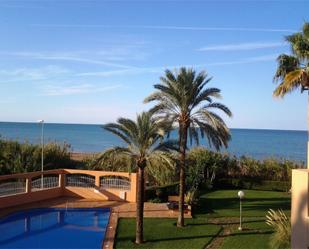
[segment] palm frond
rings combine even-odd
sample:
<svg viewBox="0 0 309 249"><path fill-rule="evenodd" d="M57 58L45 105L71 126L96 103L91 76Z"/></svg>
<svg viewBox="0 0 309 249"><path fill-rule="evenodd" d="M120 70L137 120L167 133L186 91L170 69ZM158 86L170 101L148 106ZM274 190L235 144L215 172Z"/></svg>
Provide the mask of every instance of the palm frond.
<svg viewBox="0 0 309 249"><path fill-rule="evenodd" d="M204 116L201 110L200 112L198 108L203 108L203 105L208 104L207 108L211 108L223 111L225 113L229 116L233 113L225 106L216 102L212 105L214 98L221 98L220 89L216 88L205 88L211 79L204 70L198 73L191 68L180 67L181 68L173 72L167 69L164 76L160 78L161 83L153 86L157 91L144 100L147 102L157 102L149 111L155 114L163 116L167 119L172 120L171 123L179 123L186 122L185 127L188 127L189 140L192 144L193 141L199 143L198 129L198 123L192 120L195 119L201 118L201 124L204 123L208 126L214 125L214 129L204 129L203 134L207 132L215 132L208 137L216 144L216 148L228 143L221 140L225 137L223 136L216 140L214 137L221 134L220 133L223 129L219 127L225 125L223 120L215 113L212 117L211 112ZM208 120L206 121L208 114L209 116ZM195 112L199 112L198 116Z"/></svg>
<svg viewBox="0 0 309 249"><path fill-rule="evenodd" d="M112 133L120 138L126 143L130 143L130 135L118 124L112 123L108 123L110 124L103 125L102 128Z"/></svg>
<svg viewBox="0 0 309 249"><path fill-rule="evenodd" d="M298 88L301 88L302 84L302 77L303 73L304 73L302 69L297 69L293 71L288 73L285 77L283 82L276 88L273 94L276 97L284 97L285 94L289 93Z"/></svg>
<svg viewBox="0 0 309 249"><path fill-rule="evenodd" d="M300 88L302 92L304 89L308 89L309 85L309 46L309 23L304 23L302 32L297 32L293 34L286 37L286 41L290 44L292 55L288 55L284 54L280 55L277 60L278 66L274 77L274 81L280 83L278 87L274 91L273 95L277 97L282 97L286 94L291 92L298 88Z"/></svg>

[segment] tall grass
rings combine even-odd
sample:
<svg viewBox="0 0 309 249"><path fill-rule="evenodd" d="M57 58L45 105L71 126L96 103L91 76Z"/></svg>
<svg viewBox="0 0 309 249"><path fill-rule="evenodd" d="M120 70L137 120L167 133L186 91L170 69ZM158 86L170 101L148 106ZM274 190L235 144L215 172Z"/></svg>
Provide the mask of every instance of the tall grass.
<svg viewBox="0 0 309 249"><path fill-rule="evenodd" d="M291 230L291 223L290 218L288 218L282 210L279 210L275 211L271 209L267 212L266 219L266 223L274 229L274 232L271 237L270 244L271 248L278 249L285 249L290 248Z"/></svg>
<svg viewBox="0 0 309 249"><path fill-rule="evenodd" d="M0 174L7 174L29 172L33 171L37 171L41 169L41 146L28 143L29 142L21 143L16 141L0 139ZM70 145L66 144L49 143L44 146L44 170L59 168L71 168L75 166L75 164L70 158Z"/></svg>

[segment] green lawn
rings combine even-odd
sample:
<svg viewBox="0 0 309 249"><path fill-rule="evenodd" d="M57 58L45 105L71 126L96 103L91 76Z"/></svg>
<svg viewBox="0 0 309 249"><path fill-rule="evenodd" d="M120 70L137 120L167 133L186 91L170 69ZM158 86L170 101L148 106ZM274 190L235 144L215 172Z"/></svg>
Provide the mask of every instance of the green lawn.
<svg viewBox="0 0 309 249"><path fill-rule="evenodd" d="M220 249L251 249L249 248L256 249L271 249L269 243L270 237L272 233L272 229L268 226L266 224L263 218L249 218L243 224L243 231L239 231L238 228L239 224L231 225L230 229L230 233L224 239Z"/></svg>
<svg viewBox="0 0 309 249"><path fill-rule="evenodd" d="M177 228L175 224L176 220L174 219L170 219L146 218L144 224L144 231L146 243L139 246L133 243L135 236L135 219L120 219L117 228L117 236L115 248L120 249L134 248L161 249L165 248L172 249L188 248L193 249L203 249L221 230L221 226L209 224L198 219L190 219L186 221L186 228Z"/></svg>
<svg viewBox="0 0 309 249"><path fill-rule="evenodd" d="M199 202L199 206L196 213L198 217L235 217L239 216L239 198L237 198L237 190L216 190L218 191L213 191L202 194ZM253 216L257 217L261 216L265 217L266 212L269 208L276 209L280 208L289 213L290 209L290 195L286 193L280 192L265 191L245 190L245 198L242 203L243 203L243 216Z"/></svg>
<svg viewBox="0 0 309 249"><path fill-rule="evenodd" d="M243 201L244 218L243 231L238 231L239 201L237 197L237 190L219 190L202 193L200 200L193 219L186 219L186 228L177 228L175 225L177 219L172 219L146 218L144 224L144 232L146 243L142 245L138 246L134 244L135 232L135 219L120 219L118 224L116 238L115 248L119 249L128 248L150 248L165 249L188 248L193 249L198 248L203 249L208 245L216 245L210 248L227 249L252 249L269 248L269 239L272 233L272 229L265 224L265 217L267 210L271 208L275 209L282 208L286 213L290 213L290 195L286 193L266 191L245 190L245 198Z"/></svg>

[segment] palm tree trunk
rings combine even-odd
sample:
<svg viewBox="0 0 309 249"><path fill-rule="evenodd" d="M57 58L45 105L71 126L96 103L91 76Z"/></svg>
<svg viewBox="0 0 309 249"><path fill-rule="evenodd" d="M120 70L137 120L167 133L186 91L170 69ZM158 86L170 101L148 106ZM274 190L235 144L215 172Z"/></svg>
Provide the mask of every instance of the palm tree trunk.
<svg viewBox="0 0 309 249"><path fill-rule="evenodd" d="M185 184L185 176L186 156L187 135L187 129L186 125L179 123L179 140L180 160L180 169L179 190L179 212L178 216L177 225L179 227L183 227L184 225L184 204Z"/></svg>
<svg viewBox="0 0 309 249"><path fill-rule="evenodd" d="M137 195L136 214L136 244L140 244L144 242L143 235L143 222L144 202L144 165L138 167L138 176Z"/></svg>

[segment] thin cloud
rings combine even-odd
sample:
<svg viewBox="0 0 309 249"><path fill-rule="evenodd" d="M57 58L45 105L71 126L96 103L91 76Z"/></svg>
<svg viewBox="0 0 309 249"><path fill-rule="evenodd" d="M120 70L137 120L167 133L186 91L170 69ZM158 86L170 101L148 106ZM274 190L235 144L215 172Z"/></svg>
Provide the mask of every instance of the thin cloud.
<svg viewBox="0 0 309 249"><path fill-rule="evenodd" d="M258 62L275 61L278 55L276 54L269 54L271 55L267 55L252 57L245 58L237 60L229 61L214 62L202 64L197 64L177 65L173 65L162 67L160 68L178 68L183 66L188 67L199 68L211 66L223 66L230 65L249 64ZM155 70L155 68L152 68L152 70Z"/></svg>
<svg viewBox="0 0 309 249"><path fill-rule="evenodd" d="M264 49L271 48L282 47L286 45L285 43L279 42L254 42L252 43L246 43L230 44L218 45L210 46L206 46L199 49L197 50L202 51L232 51L251 50Z"/></svg>
<svg viewBox="0 0 309 249"><path fill-rule="evenodd" d="M126 65L111 62L103 60L91 59L83 57L80 57L76 55L71 55L67 53L62 53L64 54L58 53L47 53L27 52L0 52L0 54L27 58L32 59L40 60L55 61L63 61L76 62L90 64L94 64L108 66L122 68L134 68L134 67Z"/></svg>
<svg viewBox="0 0 309 249"><path fill-rule="evenodd" d="M94 85L88 84L79 84L81 85L63 86L54 86L50 85L45 87L43 95L50 96L56 96L75 95L86 94L91 93L104 92L113 90L118 89L122 87L123 86L119 84L117 85L111 85L102 87L98 87Z"/></svg>
<svg viewBox="0 0 309 249"><path fill-rule="evenodd" d="M104 77L119 75L140 74L159 73L163 71L168 68L171 69L183 67L202 68L208 67L211 66L226 66L230 65L249 64L254 63L271 61L275 61L278 56L278 54L271 54L267 55L253 57L250 57L237 60L229 61L222 61L200 64L187 64L171 65L167 65L151 67L143 67L124 70L101 71L89 72L80 73L75 76L81 76L81 77L85 76Z"/></svg>
<svg viewBox="0 0 309 249"><path fill-rule="evenodd" d="M51 77L55 77L63 75L69 73L70 71L64 68L57 66L45 66L47 67L33 68L21 68L10 70L12 69L4 69L0 70L0 73L1 81L7 83L11 82L28 81L32 81L43 80Z"/></svg>
<svg viewBox="0 0 309 249"><path fill-rule="evenodd" d="M30 26L40 27L63 28L97 28L116 29L114 28L123 29L140 29L163 30L172 30L195 31L229 31L250 32L298 32L294 29L280 28L257 28L235 27L210 27L188 26L171 26L149 25L111 25L89 24L33 24Z"/></svg>
<svg viewBox="0 0 309 249"><path fill-rule="evenodd" d="M105 71L91 72L79 73L75 75L78 76L82 76L82 77L86 76L103 77L107 77L123 75L133 74L137 74L143 71L145 71L145 69L141 68L135 68L133 69L115 70Z"/></svg>

